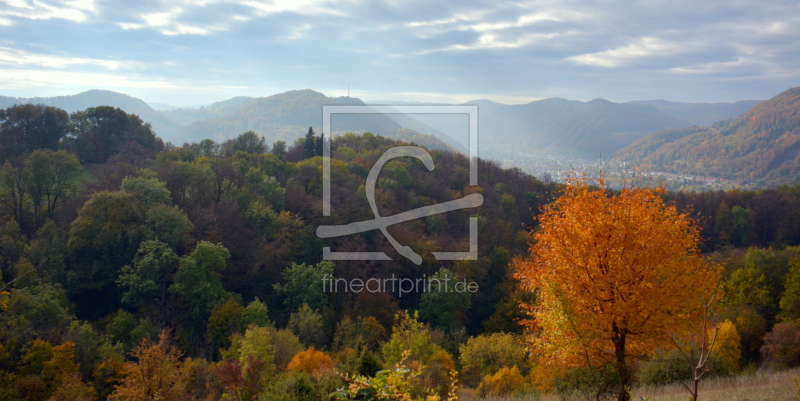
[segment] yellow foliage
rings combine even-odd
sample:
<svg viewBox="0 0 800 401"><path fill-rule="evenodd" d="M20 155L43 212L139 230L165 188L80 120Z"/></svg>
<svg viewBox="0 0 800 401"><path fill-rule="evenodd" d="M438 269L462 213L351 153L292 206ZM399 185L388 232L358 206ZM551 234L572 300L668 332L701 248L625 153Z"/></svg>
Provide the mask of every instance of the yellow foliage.
<svg viewBox="0 0 800 401"><path fill-rule="evenodd" d="M613 362L625 368L630 362L668 344L671 335L688 333L702 316L702 298L710 295L717 285L721 268L705 263L699 249L699 233L692 219L662 200L663 189L626 188L611 196L601 178L599 188L590 186L586 179L572 179L563 195L544 209L539 219L541 228L532 235L531 257L516 260L517 276L525 290L537 293L537 304L524 306L532 319L524 322L529 329L533 355L539 364L536 377L556 377L570 367L586 366L588 362L598 366ZM629 387L633 376L624 368L620 377L624 387ZM540 383L544 388L550 383Z"/></svg>
<svg viewBox="0 0 800 401"><path fill-rule="evenodd" d="M517 336L505 333L485 334L469 338L466 343L461 345L459 349L460 353L461 377L466 385L476 387L483 376L494 374L502 367L510 367L516 365L524 370L527 362L527 351Z"/></svg>
<svg viewBox="0 0 800 401"><path fill-rule="evenodd" d="M520 372L519 368L516 365L510 368L506 367L501 368L498 372L493 375L488 375L483 378L478 389L479 393L482 397L489 395L494 395L501 396L508 395L521 388L524 382L524 379Z"/></svg>
<svg viewBox="0 0 800 401"><path fill-rule="evenodd" d="M0 308L4 311L8 310L9 305L8 302L8 296L11 294L7 291L0 291Z"/></svg>
<svg viewBox="0 0 800 401"><path fill-rule="evenodd" d="M313 346L296 354L288 365L288 369L292 371L317 375L326 371L330 371L334 369L334 363L332 359L323 352L316 350Z"/></svg>
<svg viewBox="0 0 800 401"><path fill-rule="evenodd" d="M63 378L71 374L78 375L79 367L74 360L74 350L75 344L72 342L67 342L53 348L53 357L48 361L43 363L42 376L46 382L52 383L56 386L60 385Z"/></svg>
<svg viewBox="0 0 800 401"><path fill-rule="evenodd" d="M729 320L725 320L720 327L717 333L716 340L713 348L712 353L718 356L723 362L728 374L733 373L739 369L739 361L741 357L741 339L735 325Z"/></svg>
<svg viewBox="0 0 800 401"><path fill-rule="evenodd" d="M97 395L95 389L81 380L80 375L76 372L71 372L63 374L59 384L48 401L91 401L97 399Z"/></svg>

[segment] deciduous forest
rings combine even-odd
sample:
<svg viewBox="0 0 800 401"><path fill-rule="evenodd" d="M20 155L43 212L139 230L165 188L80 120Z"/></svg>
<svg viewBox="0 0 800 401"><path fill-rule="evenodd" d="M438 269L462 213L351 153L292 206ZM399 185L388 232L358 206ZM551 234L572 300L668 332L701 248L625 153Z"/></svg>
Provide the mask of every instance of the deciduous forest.
<svg viewBox="0 0 800 401"><path fill-rule="evenodd" d="M485 159L478 162L478 186L469 186L469 160L461 153L433 150L434 171L412 158L394 159L382 169L375 193L378 210L385 216L481 193L483 205L390 226L393 238L423 256L419 266L399 255L379 231L321 240L315 233L319 225L341 225L374 218L365 196L365 177L385 150L405 143L369 133L329 137L312 131L294 143L268 143L252 130L219 144L211 139L179 145L164 142L139 117L105 105L71 113L44 105L18 105L0 111L0 273L0 400L350 400L429 400L545 393L628 399L631 387L693 380L704 357L705 378L800 365L800 183L767 189L689 193L637 188L613 189L590 177L565 184L540 179ZM478 291L380 292L324 289L325 277L367 280L371 278L432 278L476 282ZM468 250L469 216L478 216L478 260L437 261L430 252ZM338 251L384 251L392 261L322 261L323 246ZM322 215L322 146L328 140L331 148L331 217Z"/></svg>

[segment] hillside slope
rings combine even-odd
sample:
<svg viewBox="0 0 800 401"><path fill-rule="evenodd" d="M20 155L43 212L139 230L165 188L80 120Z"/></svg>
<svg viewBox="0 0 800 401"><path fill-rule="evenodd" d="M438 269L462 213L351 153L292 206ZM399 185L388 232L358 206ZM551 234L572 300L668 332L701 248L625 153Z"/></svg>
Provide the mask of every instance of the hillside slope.
<svg viewBox="0 0 800 401"><path fill-rule="evenodd" d="M729 103L725 102L719 103L698 103L674 102L663 100L648 100L644 101L633 101L628 103L652 105L661 111L683 121L693 124L704 126L710 126L717 122L733 118L746 112L755 105L761 101L757 100L746 100Z"/></svg>
<svg viewBox="0 0 800 401"><path fill-rule="evenodd" d="M210 105L196 108L175 108L168 110L161 111L161 113L173 120L181 126L185 126L201 120L220 117L237 111L243 107L251 103L255 98L244 96L238 96L224 101L216 102Z"/></svg>
<svg viewBox="0 0 800 401"><path fill-rule="evenodd" d="M616 160L636 163L646 167L687 174L710 176L737 180L743 183L761 186L797 183L800 178L800 86L785 91L770 99L754 106L748 112L733 119L718 123L710 128L697 127L681 130L664 130L655 132L617 152Z"/></svg>
<svg viewBox="0 0 800 401"><path fill-rule="evenodd" d="M365 105L360 99L344 97L334 98L328 97L321 93L309 89L292 91L254 100L234 112L215 118L195 122L181 129L180 142L195 142L207 138L222 141L249 130L266 137L268 144L280 139L290 143L307 133L308 127L313 127L318 133L322 128L322 105ZM346 131L363 132L367 131L388 137L396 137L398 130L404 128L394 120L385 115L377 114L334 114L331 119L332 129L336 132Z"/></svg>
<svg viewBox="0 0 800 401"><path fill-rule="evenodd" d="M570 112L562 116L545 130L544 137L540 139L541 145L558 154L588 158L599 158L603 154L609 156L619 149L643 137L654 130L665 128L679 128L690 125L666 114L651 106L611 102L603 99L596 99L589 102L583 103Z"/></svg>

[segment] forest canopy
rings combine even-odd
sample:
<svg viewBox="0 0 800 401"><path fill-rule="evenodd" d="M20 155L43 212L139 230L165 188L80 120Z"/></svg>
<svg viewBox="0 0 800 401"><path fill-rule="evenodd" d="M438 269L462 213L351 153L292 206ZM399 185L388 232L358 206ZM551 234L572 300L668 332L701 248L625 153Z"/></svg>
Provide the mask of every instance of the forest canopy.
<svg viewBox="0 0 800 401"><path fill-rule="evenodd" d="M537 363L524 340L526 314L518 305L544 302L520 278L514 259L528 255L531 231L541 245L550 214L576 189L479 159L479 186L469 186L469 159L461 153L439 150L429 151L437 167L432 171L411 157L392 160L383 169L376 187L376 203L383 216L481 193L485 202L478 208L426 217L389 227L393 237L423 256L419 266L397 254L380 231L322 240L314 232L321 225L340 225L374 218L364 194L367 174L386 149L407 143L367 133L329 137L312 131L293 144L267 142L252 130L220 144L210 139L178 146L161 141L139 117L105 105L69 114L53 107L22 105L0 110L0 270L4 282L0 302L0 399L122 399L152 397L167 399L216 399L225 394L236 399L324 399L349 383L364 391L376 391L389 379L418 398L434 394L445 399L454 389L454 375L461 374L462 384L487 394L500 394L508 388L534 392ZM693 257L722 267L715 283L726 289L714 314L727 339L716 371L733 372L750 362L800 366L800 355L784 352L786 340L800 333L796 323L800 315L800 184L759 191L649 192L646 197L693 221ZM327 275L348 280L392 277L467 280L478 285L475 293L448 293L325 292L322 280ZM332 159L331 217L322 216L320 144L330 142ZM587 367L575 363L553 373L552 390L567 392L600 383L577 379ZM471 216L478 217L478 260L437 261L431 252L466 250ZM341 251L381 251L393 257L390 261L322 261L322 246ZM658 372L670 350L661 342L643 350L649 372ZM603 188L601 199L627 196L625 191ZM658 374L643 374L630 380L656 382Z"/></svg>

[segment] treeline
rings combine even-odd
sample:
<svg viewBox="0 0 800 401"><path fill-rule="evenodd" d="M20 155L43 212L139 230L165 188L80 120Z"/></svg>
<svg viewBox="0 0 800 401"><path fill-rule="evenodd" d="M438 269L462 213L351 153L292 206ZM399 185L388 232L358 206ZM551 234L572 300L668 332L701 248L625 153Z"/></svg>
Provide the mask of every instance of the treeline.
<svg viewBox="0 0 800 401"><path fill-rule="evenodd" d="M538 210L560 193L561 187L485 160L479 161L479 187L469 186L469 159L458 153L431 151L436 167L432 172L411 158L394 160L383 167L376 190L376 202L382 217L480 192L485 199L482 206L402 223L388 229L397 241L414 249L424 259L419 266L401 257L379 231L321 241L314 232L319 225L345 224L375 218L364 197L366 175L385 150L403 143L371 134L338 136L331 140L332 168L331 217L322 217L321 147L327 139L311 131L291 145L279 141L270 145L252 131L220 144L210 140L179 146L164 143L137 117L107 106L69 114L51 107L23 105L0 111L0 150L3 166L0 178L0 268L5 285L0 314L0 399L131 398L138 390L165 399L214 399L224 393L236 399L322 399L345 383L334 371L371 376L385 367L414 366L414 391L446 395L451 372L460 371L461 383L490 392L503 377L525 376L530 368L521 336L519 300L529 300L513 278L509 261L527 251L528 231L535 229ZM762 339L783 316L779 304L789 289L783 283L793 257L783 247L798 244L800 187L771 191L670 195L680 207L693 207L702 225L708 252L723 249L733 281L740 266L757 266L771 287L769 307L751 309L765 322L752 336ZM329 292L322 287L325 274L347 279L436 277L476 282L477 293ZM479 261L436 261L430 252L468 250L469 217L477 214L479 223ZM393 261L321 261L323 245L335 251L384 251ZM738 251L753 245L782 252L780 269L759 261L738 263ZM761 361L758 352L745 355L748 361ZM141 374L145 366L157 366L162 370Z"/></svg>

